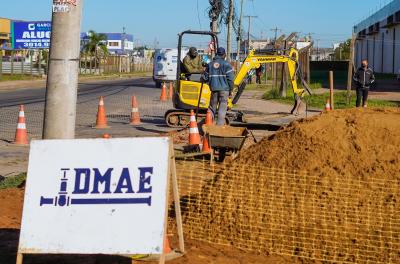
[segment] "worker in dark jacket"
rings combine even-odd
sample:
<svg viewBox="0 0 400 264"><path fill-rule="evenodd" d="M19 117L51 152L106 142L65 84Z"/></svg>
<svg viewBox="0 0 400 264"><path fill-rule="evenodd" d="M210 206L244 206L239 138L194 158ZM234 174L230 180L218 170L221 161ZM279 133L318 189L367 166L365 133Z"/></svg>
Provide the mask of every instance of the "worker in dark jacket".
<svg viewBox="0 0 400 264"><path fill-rule="evenodd" d="M367 102L369 89L371 85L375 82L375 77L372 69L368 67L368 63L367 59L362 61L362 66L356 71L353 77L353 78L356 83L356 95L357 93L356 107L360 107L361 105L361 99L362 101L362 105L363 107L367 107Z"/></svg>
<svg viewBox="0 0 400 264"><path fill-rule="evenodd" d="M234 85L234 75L232 66L225 60L226 53L224 48L221 47L217 49L217 54L214 58L209 64L207 68L208 79L210 88L212 92L209 109L212 111L214 118L217 111L217 105L218 107L218 116L217 125L221 126L225 124L225 118L227 110L228 104L228 99L231 95Z"/></svg>

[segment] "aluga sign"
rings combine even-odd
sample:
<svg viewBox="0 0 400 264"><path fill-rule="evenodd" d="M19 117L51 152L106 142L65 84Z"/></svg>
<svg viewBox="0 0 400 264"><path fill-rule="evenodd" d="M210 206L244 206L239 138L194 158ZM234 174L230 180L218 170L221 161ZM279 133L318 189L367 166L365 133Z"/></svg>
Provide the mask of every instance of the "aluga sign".
<svg viewBox="0 0 400 264"><path fill-rule="evenodd" d="M14 49L47 49L50 47L51 29L51 21L34 21L30 22L12 22L12 43Z"/></svg>
<svg viewBox="0 0 400 264"><path fill-rule="evenodd" d="M19 249L19 253L112 254L158 254L162 253L167 195L167 181L169 173L169 160L170 142L168 138L83 139L71 140L40 140L31 142L28 172L26 186Z"/></svg>

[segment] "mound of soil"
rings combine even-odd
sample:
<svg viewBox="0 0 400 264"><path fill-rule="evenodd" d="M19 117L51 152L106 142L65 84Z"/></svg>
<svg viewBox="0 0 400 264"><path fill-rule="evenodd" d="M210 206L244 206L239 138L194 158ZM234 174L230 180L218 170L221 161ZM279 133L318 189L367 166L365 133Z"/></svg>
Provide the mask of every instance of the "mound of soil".
<svg viewBox="0 0 400 264"><path fill-rule="evenodd" d="M397 177L400 170L400 111L396 109L385 110L375 109L353 109L329 112L313 118L292 123L289 127L268 138L264 139L255 146L241 154L235 164L258 164L269 167L309 171L308 172L314 174L333 175L351 175L356 178L381 177Z"/></svg>
<svg viewBox="0 0 400 264"><path fill-rule="evenodd" d="M297 121L274 135L243 151L239 156L204 187L199 195L193 198L196 202L189 206L184 216L186 231L190 236L260 252L265 254L272 253L296 256L307 259L341 262L363 262L400 263L400 109L352 109L329 112L313 118Z"/></svg>

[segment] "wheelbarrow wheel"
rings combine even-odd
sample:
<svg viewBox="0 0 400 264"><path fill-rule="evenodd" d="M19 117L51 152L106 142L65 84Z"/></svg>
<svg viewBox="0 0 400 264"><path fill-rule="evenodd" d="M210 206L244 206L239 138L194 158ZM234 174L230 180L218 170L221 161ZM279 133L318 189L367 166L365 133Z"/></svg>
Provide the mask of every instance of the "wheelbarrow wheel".
<svg viewBox="0 0 400 264"><path fill-rule="evenodd" d="M226 149L220 149L218 153L218 160L219 162L223 162L226 156Z"/></svg>

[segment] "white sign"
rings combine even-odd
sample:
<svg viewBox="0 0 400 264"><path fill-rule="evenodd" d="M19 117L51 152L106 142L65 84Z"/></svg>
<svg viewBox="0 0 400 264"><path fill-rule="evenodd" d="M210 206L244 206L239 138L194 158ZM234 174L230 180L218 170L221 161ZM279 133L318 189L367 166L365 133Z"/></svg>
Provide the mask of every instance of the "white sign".
<svg viewBox="0 0 400 264"><path fill-rule="evenodd" d="M53 12L56 13L68 13L70 10L69 6L66 4L53 4Z"/></svg>
<svg viewBox="0 0 400 264"><path fill-rule="evenodd" d="M32 141L31 145L19 247L19 253L114 254L161 254L163 249L164 229L169 166L169 154L170 142L168 138L159 137L155 138L85 139L73 140L52 140Z"/></svg>

